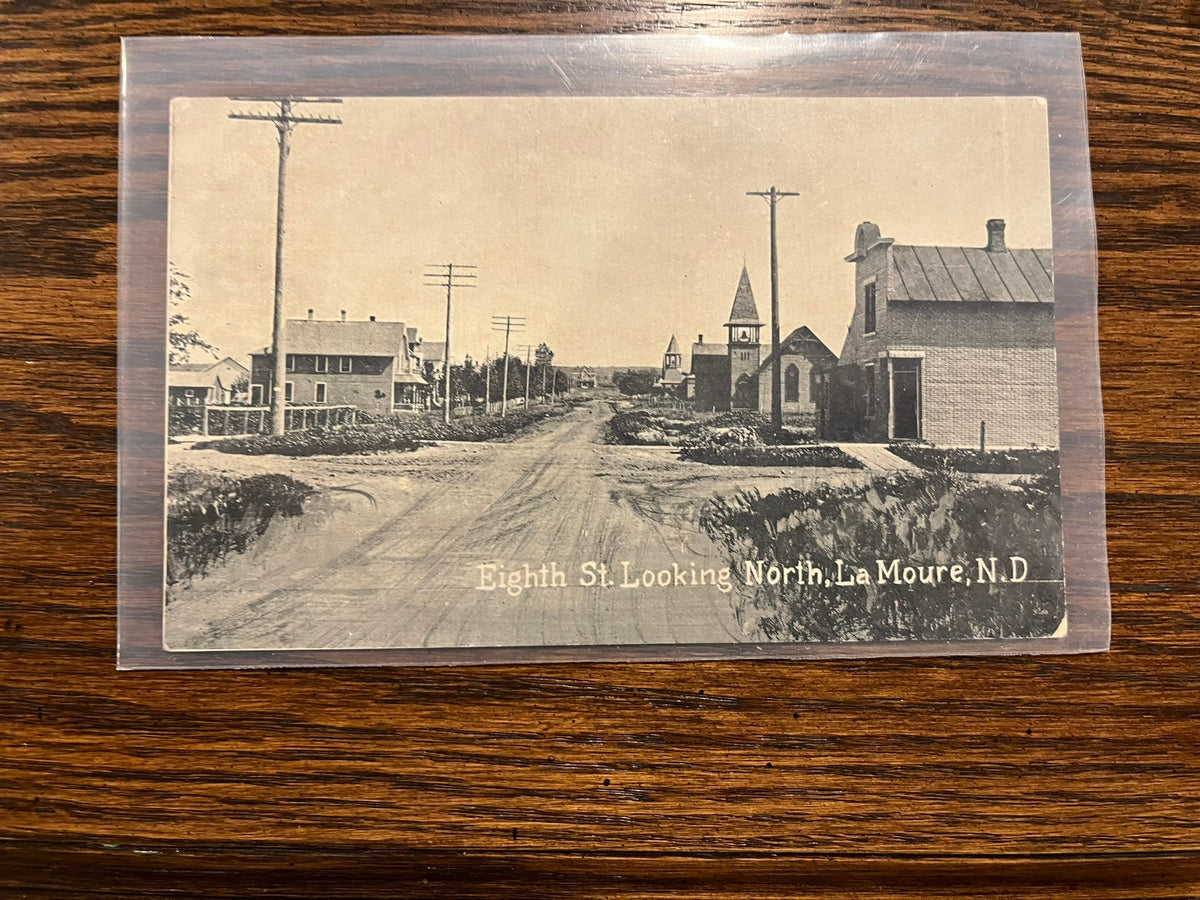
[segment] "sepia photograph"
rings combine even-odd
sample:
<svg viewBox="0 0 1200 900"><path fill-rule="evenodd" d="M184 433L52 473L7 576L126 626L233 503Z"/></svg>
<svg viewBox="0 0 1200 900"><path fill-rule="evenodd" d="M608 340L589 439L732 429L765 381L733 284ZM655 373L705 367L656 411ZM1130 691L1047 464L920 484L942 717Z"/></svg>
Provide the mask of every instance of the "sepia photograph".
<svg viewBox="0 0 1200 900"><path fill-rule="evenodd" d="M999 641L1066 636L1047 103L1040 97L903 98L699 97L250 97L180 97L171 102L166 347L168 362L164 648L206 651Z"/></svg>

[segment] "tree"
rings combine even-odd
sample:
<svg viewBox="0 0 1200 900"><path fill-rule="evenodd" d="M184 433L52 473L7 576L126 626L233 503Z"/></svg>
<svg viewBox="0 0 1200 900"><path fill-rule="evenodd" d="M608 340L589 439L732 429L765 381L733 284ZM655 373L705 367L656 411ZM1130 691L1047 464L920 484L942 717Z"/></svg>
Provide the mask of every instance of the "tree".
<svg viewBox="0 0 1200 900"><path fill-rule="evenodd" d="M545 342L538 344L534 354L535 362L532 379L535 390L540 394L544 395L553 390L553 385L549 382L553 364L554 353Z"/></svg>
<svg viewBox="0 0 1200 900"><path fill-rule="evenodd" d="M629 369L623 372L613 373L613 383L621 393L630 396L649 394L653 388L655 379L653 372L646 370Z"/></svg>
<svg viewBox="0 0 1200 900"><path fill-rule="evenodd" d="M248 404L250 396L250 382L248 376L238 376L231 386L231 395L230 402L236 404Z"/></svg>
<svg viewBox="0 0 1200 900"><path fill-rule="evenodd" d="M201 338L197 331L188 327L189 321L182 309L191 298L191 293L187 275L178 270L172 262L169 266L169 282L168 286L170 306L169 321L169 364L175 365L190 362L192 351L203 350L216 359L219 355L216 348Z"/></svg>
<svg viewBox="0 0 1200 900"><path fill-rule="evenodd" d="M554 379L553 390L555 394L560 394L569 393L571 389L571 379L569 374L561 368L554 369Z"/></svg>

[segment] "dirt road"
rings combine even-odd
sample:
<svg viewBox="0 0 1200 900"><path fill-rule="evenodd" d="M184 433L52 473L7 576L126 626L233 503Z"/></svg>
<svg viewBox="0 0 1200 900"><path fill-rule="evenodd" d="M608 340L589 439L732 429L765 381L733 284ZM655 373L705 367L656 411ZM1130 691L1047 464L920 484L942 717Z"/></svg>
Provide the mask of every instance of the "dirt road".
<svg viewBox="0 0 1200 900"><path fill-rule="evenodd" d="M711 580L729 560L695 525L699 505L715 493L730 492L748 481L797 484L796 474L718 468L680 462L669 449L606 446L598 434L610 411L605 403L584 406L512 443L443 446L377 457L298 460L233 458L208 451L180 451L171 463L282 470L319 487L348 487L369 495L327 492L301 518L277 521L252 549L176 595L166 611L166 641L172 649L274 649L707 643L746 640L734 614L736 594ZM516 579L510 591L503 575Z"/></svg>

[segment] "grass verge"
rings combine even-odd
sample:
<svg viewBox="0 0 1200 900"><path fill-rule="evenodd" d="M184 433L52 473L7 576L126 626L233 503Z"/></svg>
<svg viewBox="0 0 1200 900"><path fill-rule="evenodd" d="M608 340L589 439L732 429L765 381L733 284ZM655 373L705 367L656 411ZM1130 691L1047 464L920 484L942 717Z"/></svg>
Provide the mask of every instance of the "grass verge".
<svg viewBox="0 0 1200 900"><path fill-rule="evenodd" d="M925 445L901 442L888 445L891 452L926 470L946 470L964 473L983 473L1044 475L1058 471L1059 462L1058 450L1037 448L982 451L970 448L937 448Z"/></svg>

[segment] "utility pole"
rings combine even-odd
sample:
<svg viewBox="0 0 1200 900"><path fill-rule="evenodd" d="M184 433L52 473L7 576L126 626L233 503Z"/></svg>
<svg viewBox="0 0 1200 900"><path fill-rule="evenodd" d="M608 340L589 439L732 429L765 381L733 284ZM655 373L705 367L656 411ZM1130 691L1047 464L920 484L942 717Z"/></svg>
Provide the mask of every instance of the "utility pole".
<svg viewBox="0 0 1200 900"><path fill-rule="evenodd" d="M272 103L277 109L269 113L231 112L228 117L232 119L270 122L276 126L278 134L277 210L274 277L274 308L272 348L274 373L271 394L272 434L284 434L286 426L286 349L284 345L284 322L282 280L282 257L284 230L286 163L290 152L290 137L295 124L341 125L341 120L333 117L297 114L293 111L293 103L341 103L342 99L289 97L278 98L230 97L235 102Z"/></svg>
<svg viewBox="0 0 1200 900"><path fill-rule="evenodd" d="M525 317L514 317L510 315L492 316L492 330L497 331L504 331L505 338L501 415L506 417L508 390L509 350L510 335L512 331L522 331L525 327Z"/></svg>
<svg viewBox="0 0 1200 900"><path fill-rule="evenodd" d="M491 367L490 348L488 348L485 363L485 416L490 415L490 381Z"/></svg>
<svg viewBox="0 0 1200 900"><path fill-rule="evenodd" d="M781 361L779 352L780 332L779 317L778 265L776 233L776 209L779 198L800 195L795 192L778 191L773 185L767 192L747 192L747 196L758 196L767 201L770 207L771 293L771 341L773 362L771 375L772 383L772 397L771 418L773 426L777 429L782 427Z"/></svg>
<svg viewBox="0 0 1200 900"><path fill-rule="evenodd" d="M443 357L443 418L446 425L450 424L451 418L450 350L451 310L452 288L472 288L476 286L471 282L477 277L472 271L456 274L456 270L475 270L477 266L450 263L445 264L430 264L425 274L426 285L446 288L446 310L445 347Z"/></svg>
<svg viewBox="0 0 1200 900"><path fill-rule="evenodd" d="M530 404L531 371L530 366L532 349L532 345L524 345L527 354L525 370L525 408L528 409Z"/></svg>

